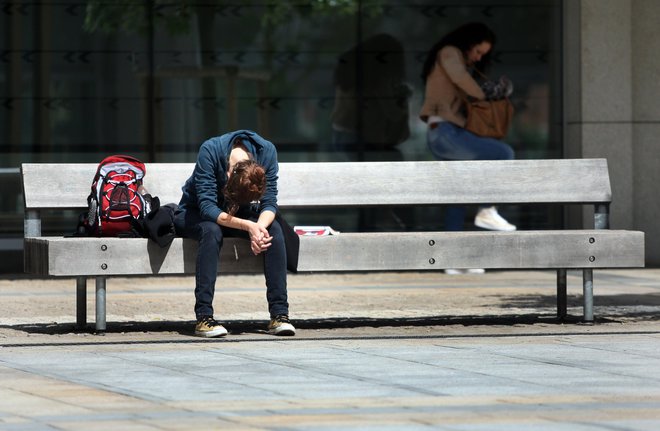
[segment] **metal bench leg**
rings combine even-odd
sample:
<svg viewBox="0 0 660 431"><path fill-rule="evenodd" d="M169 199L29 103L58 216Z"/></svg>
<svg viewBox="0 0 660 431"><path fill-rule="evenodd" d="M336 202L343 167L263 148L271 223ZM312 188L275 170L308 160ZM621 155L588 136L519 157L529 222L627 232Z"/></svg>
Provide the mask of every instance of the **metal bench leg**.
<svg viewBox="0 0 660 431"><path fill-rule="evenodd" d="M106 277L96 277L96 332L102 332L106 330Z"/></svg>
<svg viewBox="0 0 660 431"><path fill-rule="evenodd" d="M584 308L584 322L592 323L594 319L593 312L593 269L583 269L583 286Z"/></svg>
<svg viewBox="0 0 660 431"><path fill-rule="evenodd" d="M561 321L565 320L567 316L567 269L557 269L557 318Z"/></svg>
<svg viewBox="0 0 660 431"><path fill-rule="evenodd" d="M79 328L85 328L87 323L87 311L86 307L87 291L87 281L86 277L76 277L76 308L77 312L76 316L76 326Z"/></svg>

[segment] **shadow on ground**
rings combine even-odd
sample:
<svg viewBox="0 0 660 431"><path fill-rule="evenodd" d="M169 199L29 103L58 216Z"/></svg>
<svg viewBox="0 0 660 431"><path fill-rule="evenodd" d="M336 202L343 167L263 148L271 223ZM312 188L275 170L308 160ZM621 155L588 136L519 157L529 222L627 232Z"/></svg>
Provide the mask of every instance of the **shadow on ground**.
<svg viewBox="0 0 660 431"><path fill-rule="evenodd" d="M626 307L626 311L631 307L659 307L654 314L660 313L660 293L629 294L607 295L599 295L595 291L594 300L594 306L611 306ZM494 295L490 296L497 299L493 303L500 303L499 308L505 308L513 307L520 308L544 308L556 306L556 296L552 295L523 295L518 294L510 296ZM583 299L582 295L569 295L567 297L567 303L568 307L581 307Z"/></svg>
<svg viewBox="0 0 660 431"><path fill-rule="evenodd" d="M325 330L329 331L339 329L427 327L461 325L466 327L475 326L509 326L542 324L549 325L582 324L580 316L569 316L564 320L560 320L555 315L521 314L523 315L470 317L462 316L433 316L409 318L375 318L365 317L309 319L298 319L293 322L298 330L306 330L310 331ZM195 321L114 322L110 321L107 325L106 334L131 333L176 333L192 337ZM94 324L90 323L84 328L79 328L73 323L37 323L33 324L0 325L1 329L9 329L30 334L59 335L78 333L84 334L95 333ZM223 324L231 334L264 334L268 322L261 320L224 320ZM598 318L596 324L610 322L610 319Z"/></svg>
<svg viewBox="0 0 660 431"><path fill-rule="evenodd" d="M402 318L340 317L305 319L295 319L294 324L299 330L318 331L328 331L344 329L439 327L456 325L468 327L475 326L559 325L570 324L582 325L582 295L569 295L567 301L570 315L562 320L558 319L554 311L556 307L556 297L552 295L518 295L507 297L498 296L494 307L519 311L526 309L537 310L529 313L516 313L481 315L477 316L455 315L411 317ZM660 322L660 294L623 294L595 297L595 325L615 322L626 323ZM172 333L193 337L194 321L138 321L118 322L108 321L106 334ZM62 323L50 322L43 323L8 325L0 325L0 329L16 331L26 334L60 335L69 334L95 334L94 324L90 323L84 328L79 328L73 323ZM231 334L265 334L267 322L262 320L222 320L223 324Z"/></svg>

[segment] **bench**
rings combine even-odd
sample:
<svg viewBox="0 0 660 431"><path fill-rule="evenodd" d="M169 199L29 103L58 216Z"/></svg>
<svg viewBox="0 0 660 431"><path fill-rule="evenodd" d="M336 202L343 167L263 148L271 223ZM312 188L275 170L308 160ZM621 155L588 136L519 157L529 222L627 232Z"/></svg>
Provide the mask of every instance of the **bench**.
<svg viewBox="0 0 660 431"><path fill-rule="evenodd" d="M644 232L609 229L609 207L612 198L607 163L604 159L557 160L303 163L280 163L279 204L284 209L396 206L432 206L452 204L587 204L594 207L594 229L499 232L483 231L447 232L347 232L327 237L301 237L298 272L365 271L436 271L448 268L526 269L551 269L557 271L557 313L560 320L566 317L567 269L580 269L583 275L583 320L593 322L593 269L644 267ZM34 276L75 277L77 286L77 325L87 325L86 306L87 278L96 278L96 331L106 330L106 280L112 276L195 274L196 243L191 240L178 238L167 248L161 248L152 241L140 238L75 238L59 236L41 236L41 214L43 210L85 209L91 181L97 164L25 164L21 168L25 203L24 263L26 272ZM147 164L145 187L163 203L178 202L181 186L193 170L193 163ZM247 240L227 239L223 247L220 265L223 272L242 273L261 272L263 258L252 256Z"/></svg>

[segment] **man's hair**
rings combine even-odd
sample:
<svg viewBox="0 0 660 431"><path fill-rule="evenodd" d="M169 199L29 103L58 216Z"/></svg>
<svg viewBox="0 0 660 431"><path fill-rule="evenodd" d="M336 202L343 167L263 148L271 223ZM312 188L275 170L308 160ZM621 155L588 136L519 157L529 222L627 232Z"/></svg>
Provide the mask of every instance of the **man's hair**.
<svg viewBox="0 0 660 431"><path fill-rule="evenodd" d="M223 192L225 198L228 206L227 210L230 215L235 215L240 206L248 204L261 198L265 192L266 186L265 171L263 167L253 160L249 159L240 161L235 164Z"/></svg>

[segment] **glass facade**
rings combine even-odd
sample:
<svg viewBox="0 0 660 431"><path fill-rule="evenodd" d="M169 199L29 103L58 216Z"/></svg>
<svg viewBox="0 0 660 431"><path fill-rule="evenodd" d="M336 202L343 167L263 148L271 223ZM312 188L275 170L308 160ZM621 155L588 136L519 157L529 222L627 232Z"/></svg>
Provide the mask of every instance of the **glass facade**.
<svg viewBox="0 0 660 431"><path fill-rule="evenodd" d="M244 1L184 0L43 0L28 2L5 2L0 12L0 239L0 252L21 255L15 249L22 235L22 198L17 169L22 162L97 162L109 154L128 153L149 162L194 162L198 147L206 138L239 128L253 129L278 145L281 162L367 160L432 160L426 145L426 126L417 117L424 89L420 73L427 51L447 32L467 21L482 21L491 27L498 37L491 77L508 76L516 86L512 99L516 108L514 124L506 139L515 149L517 158L557 158L562 156L561 0L500 0L413 2L385 0L269 0ZM339 230L442 230L442 208L375 209L364 210L304 211L287 214L293 223L330 225ZM560 209L507 206L500 211L523 230L562 224ZM77 214L48 214L43 228L47 234L74 231ZM2 259L13 273L12 260ZM375 122L388 118L386 126Z"/></svg>

